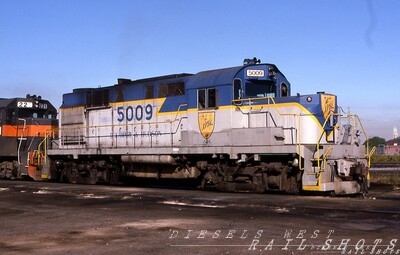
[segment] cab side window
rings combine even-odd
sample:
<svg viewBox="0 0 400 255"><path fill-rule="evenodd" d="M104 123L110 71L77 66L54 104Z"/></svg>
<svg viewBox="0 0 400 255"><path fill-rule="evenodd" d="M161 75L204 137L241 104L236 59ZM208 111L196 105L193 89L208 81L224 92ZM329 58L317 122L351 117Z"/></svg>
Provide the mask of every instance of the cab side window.
<svg viewBox="0 0 400 255"><path fill-rule="evenodd" d="M198 109L213 109L217 108L217 94L216 89L212 88L207 88L209 89L200 89L197 91L197 95Z"/></svg>
<svg viewBox="0 0 400 255"><path fill-rule="evenodd" d="M154 98L154 86L152 85L147 85L145 88L145 99L150 99Z"/></svg>
<svg viewBox="0 0 400 255"><path fill-rule="evenodd" d="M286 84L284 83L282 83L281 86L281 97L287 97L288 95L288 88Z"/></svg>
<svg viewBox="0 0 400 255"><path fill-rule="evenodd" d="M200 90L198 90L198 109L205 109L206 107L206 90L204 89Z"/></svg>
<svg viewBox="0 0 400 255"><path fill-rule="evenodd" d="M233 99L235 100L242 99L242 91L243 91L242 87L242 83L241 79L236 79L238 78L234 79L233 89L234 91Z"/></svg>

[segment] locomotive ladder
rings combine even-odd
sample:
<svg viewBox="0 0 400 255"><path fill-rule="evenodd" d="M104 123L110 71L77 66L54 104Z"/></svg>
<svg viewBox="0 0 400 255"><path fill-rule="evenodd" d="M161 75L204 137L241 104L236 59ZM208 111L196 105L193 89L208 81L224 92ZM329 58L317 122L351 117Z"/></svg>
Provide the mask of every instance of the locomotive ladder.
<svg viewBox="0 0 400 255"><path fill-rule="evenodd" d="M26 120L21 118L18 119L19 121L23 121L23 126L22 130L21 135L22 136L18 137L19 143L18 144L17 155L18 165L21 165L21 157L20 153L22 144L22 141L26 141L27 139L28 138L24 137L24 133L26 129ZM18 132L18 125L17 127L17 134ZM18 136L18 134L16 135Z"/></svg>
<svg viewBox="0 0 400 255"><path fill-rule="evenodd" d="M36 180L41 180L50 178L49 177L49 168L47 156L47 152L48 140L50 136L51 138L51 132L46 131L42 141L38 144L36 148L32 151L29 150L27 163L28 173L30 177Z"/></svg>

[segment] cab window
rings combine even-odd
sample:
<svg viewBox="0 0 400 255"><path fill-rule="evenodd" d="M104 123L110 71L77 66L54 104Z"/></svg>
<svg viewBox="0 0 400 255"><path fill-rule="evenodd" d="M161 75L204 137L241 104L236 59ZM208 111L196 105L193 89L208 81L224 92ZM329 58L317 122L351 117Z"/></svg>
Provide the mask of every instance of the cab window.
<svg viewBox="0 0 400 255"><path fill-rule="evenodd" d="M275 97L276 95L276 87L274 83L269 81L262 80L260 81L255 80L251 82L246 82L245 93L247 98L265 97L269 96L271 97Z"/></svg>
<svg viewBox="0 0 400 255"><path fill-rule="evenodd" d="M243 90L242 87L242 83L241 79L237 79L237 77L234 81L234 87L233 85L234 94L233 96L234 100L237 100L242 98L242 94Z"/></svg>
<svg viewBox="0 0 400 255"><path fill-rule="evenodd" d="M281 97L287 97L288 95L288 88L286 84L284 83L282 83L281 86Z"/></svg>
<svg viewBox="0 0 400 255"><path fill-rule="evenodd" d="M209 89L200 89L197 91L197 95L198 101L197 99L198 105L198 109L205 109L216 108L217 106L217 94L216 89L212 88L207 88Z"/></svg>

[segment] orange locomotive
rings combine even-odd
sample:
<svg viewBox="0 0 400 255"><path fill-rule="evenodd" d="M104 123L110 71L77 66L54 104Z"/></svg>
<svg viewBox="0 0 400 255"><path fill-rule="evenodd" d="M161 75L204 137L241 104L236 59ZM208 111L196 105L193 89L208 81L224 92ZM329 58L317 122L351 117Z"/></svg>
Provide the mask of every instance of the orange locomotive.
<svg viewBox="0 0 400 255"><path fill-rule="evenodd" d="M48 137L57 135L51 131L58 128L57 111L53 105L48 101L43 99L39 96L30 96L29 94L24 98L9 98L11 99L0 98L0 179L17 179L29 176L35 180L39 180L50 179L46 155Z"/></svg>

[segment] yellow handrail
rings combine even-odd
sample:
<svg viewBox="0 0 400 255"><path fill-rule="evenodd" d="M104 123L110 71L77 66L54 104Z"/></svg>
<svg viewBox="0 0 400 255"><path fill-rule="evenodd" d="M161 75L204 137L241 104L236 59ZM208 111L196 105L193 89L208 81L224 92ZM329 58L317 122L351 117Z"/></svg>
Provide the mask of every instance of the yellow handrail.
<svg viewBox="0 0 400 255"><path fill-rule="evenodd" d="M376 148L377 147L373 148L373 150L372 154L369 151L369 139L367 133L366 133L363 125L361 121L361 120L358 115L352 115L355 116L358 120L359 125L360 123L361 128L366 140L366 148L367 152L366 150L367 155L371 155L369 157L374 153L376 149ZM368 166L369 168L369 164L368 162Z"/></svg>
<svg viewBox="0 0 400 255"><path fill-rule="evenodd" d="M326 126L330 117L336 115L331 111L326 118L322 127L321 134L320 132L319 139L316 144L317 154L318 168L321 172L322 171L324 170L321 170L320 161L320 143L324 133L326 132L325 130L325 126ZM332 152L333 148L331 147L325 152L325 154L329 151L329 155ZM327 156L324 156L326 162L326 159ZM328 150L330 149L330 151ZM325 161L325 165L326 163Z"/></svg>
<svg viewBox="0 0 400 255"><path fill-rule="evenodd" d="M232 100L232 102L238 109L241 106L244 101L249 101L249 106L251 106L251 101L256 101L267 100L268 104L269 105L270 105L269 100L273 101L272 102L271 106L272 105L276 110L279 115L284 116L290 116L297 117L298 123L297 122L298 127L297 138L297 143L299 158L298 157L299 163L299 169L304 171L304 167L302 167L302 163L301 144L300 140L301 138L301 127L300 114L284 113L279 112L279 108L276 104L273 97L269 96L265 97L249 98L243 99L238 99Z"/></svg>
<svg viewBox="0 0 400 255"><path fill-rule="evenodd" d="M187 106L186 102L185 104L180 104L174 118L172 119L168 119L164 121L156 121L143 123L141 122L136 123L136 122L121 124L112 124L93 126L88 125L84 126L84 125L72 127L62 127L58 128L59 132L68 131L72 131L77 130L80 134L77 135L79 142L84 142L84 135L80 131L85 130L91 128L96 128L97 130L101 128L123 127L131 126L146 125L169 124L179 121L178 115L182 113L187 112L187 110L182 110L182 108ZM63 143L62 140L61 143Z"/></svg>
<svg viewBox="0 0 400 255"><path fill-rule="evenodd" d="M320 161L321 161L318 157L317 162L317 163L319 171L322 172L325 170L326 166L327 157L330 155L333 150L333 147L329 147L325 152L323 155L322 160L322 165L320 165Z"/></svg>
<svg viewBox="0 0 400 255"><path fill-rule="evenodd" d="M51 132L46 131L45 135L42 141L39 143L37 151L38 163L39 166L42 161L41 157L42 158L45 166L47 165L47 140L49 136L50 138ZM43 148L44 153L42 155L42 151L41 149L43 144Z"/></svg>
<svg viewBox="0 0 400 255"><path fill-rule="evenodd" d="M361 127L362 133L364 134L366 141L366 147L367 149L366 154L366 158L368 161L368 167L370 167L370 159L377 147L373 147L371 151L369 151L369 142L368 137L361 120L358 115L354 114L348 115L344 117L340 116L339 114L329 113L329 114L325 120L324 125L323 123L322 129L319 140L317 143L317 148L318 166L319 169L320 165L319 167L320 147L320 142L325 131L325 127L328 122L328 121L332 115L337 116L341 118L350 118L352 121L352 127L356 127L358 123ZM331 153L331 152L332 151L328 152Z"/></svg>
<svg viewBox="0 0 400 255"><path fill-rule="evenodd" d="M372 156L375 152L376 151L376 147L375 145L367 155L368 161L368 169L370 166L370 161Z"/></svg>
<svg viewBox="0 0 400 255"><path fill-rule="evenodd" d="M354 115L350 115L355 125L357 118L359 124L360 124L363 135L364 134L366 141L366 158L368 161L367 165L370 167L370 159L371 157L374 153L376 149L375 145L369 152L369 139L367 133L366 133L363 125L361 120L357 114L352 114Z"/></svg>
<svg viewBox="0 0 400 255"><path fill-rule="evenodd" d="M125 126L129 125L133 126L145 124L147 125L156 124L167 124L175 122L178 120L178 116L181 111L181 108L187 106L187 104L181 104L180 106L179 104L178 110L176 113L175 118L172 120L160 121L141 123L135 123L135 122L128 124L111 124L107 125L91 126L83 126L68 128L60 128L61 132L63 130L68 130L83 129L96 127L96 128L115 127ZM186 110L182 110L183 113Z"/></svg>

